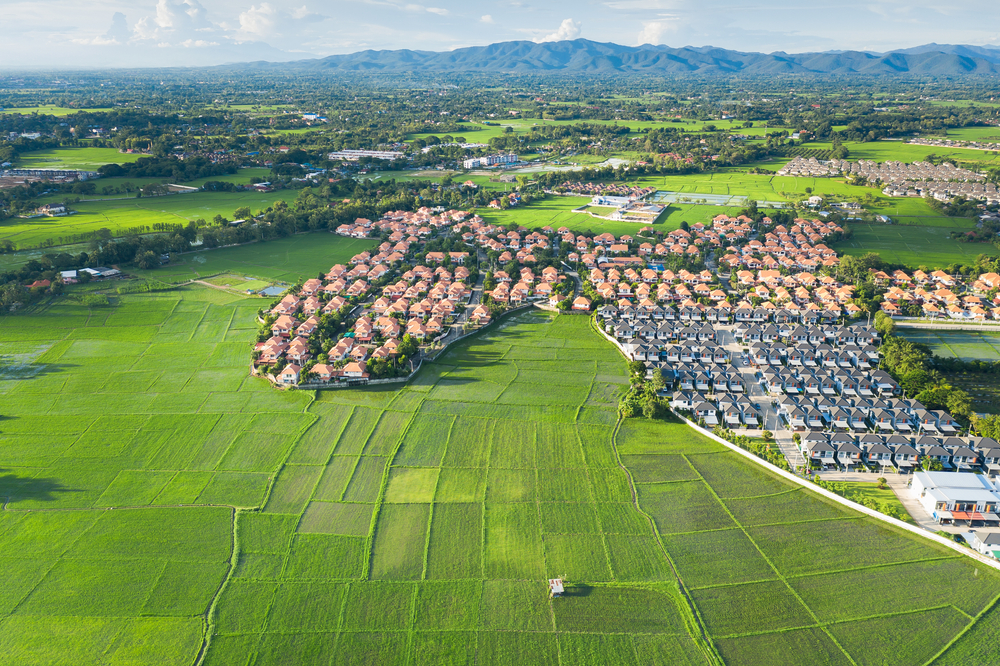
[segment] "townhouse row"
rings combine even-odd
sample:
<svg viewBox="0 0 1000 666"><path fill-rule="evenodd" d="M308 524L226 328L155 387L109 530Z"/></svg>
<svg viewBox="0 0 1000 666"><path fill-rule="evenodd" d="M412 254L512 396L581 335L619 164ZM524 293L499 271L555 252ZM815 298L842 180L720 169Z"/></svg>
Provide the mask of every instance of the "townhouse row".
<svg viewBox="0 0 1000 666"><path fill-rule="evenodd" d="M799 446L804 457L819 469L843 469L852 470L867 468L877 471L912 472L915 468L924 466L925 459L937 461L945 471L976 472L993 475L1000 471L1000 445L991 438L922 435L918 436L869 433L857 435L847 432L828 433L811 432L802 436Z"/></svg>
<svg viewBox="0 0 1000 666"><path fill-rule="evenodd" d="M886 434L955 434L961 430L961 425L944 410L928 410L917 401L894 397L889 393L878 396L857 393L849 394L845 393L838 397L833 395L788 395L780 397L775 403L779 417L795 431L823 431L855 433L872 432Z"/></svg>

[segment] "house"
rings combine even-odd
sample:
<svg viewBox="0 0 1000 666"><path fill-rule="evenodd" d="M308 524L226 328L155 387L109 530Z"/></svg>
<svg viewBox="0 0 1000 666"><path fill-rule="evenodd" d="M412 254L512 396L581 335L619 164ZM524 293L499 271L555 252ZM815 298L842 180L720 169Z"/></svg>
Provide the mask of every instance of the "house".
<svg viewBox="0 0 1000 666"><path fill-rule="evenodd" d="M277 377L277 382L282 385L298 385L301 368L299 365L293 363L287 365L279 374Z"/></svg>
<svg viewBox="0 0 1000 666"><path fill-rule="evenodd" d="M590 310L591 304L590 300L582 296L575 298L572 304L572 310L577 311L583 311L585 312Z"/></svg>
<svg viewBox="0 0 1000 666"><path fill-rule="evenodd" d="M310 370L307 376L311 381L329 382L336 371L333 367L327 364L315 364Z"/></svg>
<svg viewBox="0 0 1000 666"><path fill-rule="evenodd" d="M1000 559L1000 533L992 532L979 533L975 530L970 531L971 537L967 540L971 547L982 554L995 559Z"/></svg>
<svg viewBox="0 0 1000 666"><path fill-rule="evenodd" d="M695 406L693 410L696 417L703 420L708 426L714 426L719 424L718 417L718 411L715 406L708 402L701 402Z"/></svg>
<svg viewBox="0 0 1000 666"><path fill-rule="evenodd" d="M272 333L274 336L289 337L298 325L298 323L293 317L286 315L280 315L272 325Z"/></svg>

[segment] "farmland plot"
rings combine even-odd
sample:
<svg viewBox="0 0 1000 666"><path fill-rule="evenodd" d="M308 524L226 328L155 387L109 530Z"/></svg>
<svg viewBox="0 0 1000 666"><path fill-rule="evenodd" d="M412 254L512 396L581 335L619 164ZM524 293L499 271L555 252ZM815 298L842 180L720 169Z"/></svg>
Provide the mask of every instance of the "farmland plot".
<svg viewBox="0 0 1000 666"><path fill-rule="evenodd" d="M679 423L631 419L618 425L615 404L625 373L617 352L591 333L586 318L529 313L465 341L433 363L408 388L279 393L245 377L242 340L253 336L244 321L255 304L193 286L151 301L124 295L117 306L90 309L59 303L0 320L0 330L44 331L36 353L24 365L47 368L4 383L0 529L5 583L0 591L0 654L10 663L192 664L207 641L204 664L512 664L685 664L922 663L964 632L940 663L992 663L997 655L989 650L1000 578L964 558L814 497L738 457ZM567 596L548 600L546 578L567 576Z"/></svg>

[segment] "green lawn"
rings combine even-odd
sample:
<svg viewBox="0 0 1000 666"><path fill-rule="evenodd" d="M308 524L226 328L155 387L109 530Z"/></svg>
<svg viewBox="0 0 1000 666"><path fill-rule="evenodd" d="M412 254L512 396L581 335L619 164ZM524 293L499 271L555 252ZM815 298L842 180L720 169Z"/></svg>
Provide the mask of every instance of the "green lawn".
<svg viewBox="0 0 1000 666"><path fill-rule="evenodd" d="M925 266L933 269L942 268L954 263L970 263L980 254L999 255L1000 251L992 245L980 243L961 243L951 238L949 233L962 228L933 226L871 225L852 223L853 238L833 245L839 253L854 255L875 252L888 262L904 264L913 267Z"/></svg>
<svg viewBox="0 0 1000 666"><path fill-rule="evenodd" d="M207 641L204 664L559 664L720 663L733 664L870 663L922 664L965 629L1000 593L1000 575L949 550L856 514L768 473L682 424L632 419L617 426L616 404L628 374L619 353L591 331L587 318L526 312L451 349L405 386L319 393L276 391L246 373L258 300L193 285L169 292L117 297L109 307L87 309L67 297L0 320L0 353L18 356L0 379L4 405L0 444L0 538L8 580L0 594L1 647L6 663L193 664ZM549 601L545 580L565 576L568 595Z"/></svg>
<svg viewBox="0 0 1000 666"><path fill-rule="evenodd" d="M18 157L15 167L26 169L57 169L97 171L99 167L111 163L121 164L134 162L144 155L138 154L121 153L116 148L101 148L89 147L64 147L23 153Z"/></svg>

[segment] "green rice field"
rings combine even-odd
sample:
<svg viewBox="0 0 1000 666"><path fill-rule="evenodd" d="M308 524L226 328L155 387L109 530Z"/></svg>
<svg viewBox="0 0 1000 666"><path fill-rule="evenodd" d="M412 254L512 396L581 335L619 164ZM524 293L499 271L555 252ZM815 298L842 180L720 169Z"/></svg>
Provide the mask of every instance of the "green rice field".
<svg viewBox="0 0 1000 666"><path fill-rule="evenodd" d="M860 255L870 252L878 253L886 262L904 264L914 268L924 266L932 269L943 268L954 263L973 263L978 254L1000 255L1000 249L985 243L962 243L950 237L950 232L960 229L937 226L871 225L852 223L850 227L854 237L831 246L841 254Z"/></svg>
<svg viewBox="0 0 1000 666"><path fill-rule="evenodd" d="M628 377L619 353L590 330L586 317L527 312L509 318L447 351L406 385L358 390L278 392L246 372L258 300L192 284L172 291L116 297L108 307L85 308L66 296L1 320L0 537L6 574L0 594L0 663L20 666L97 663L118 665L421 664L925 664L946 649L938 663L993 663L999 574L953 552L845 509L772 475L678 422L618 421L616 403ZM560 575L569 583L565 597L549 600L545 580Z"/></svg>
<svg viewBox="0 0 1000 666"><path fill-rule="evenodd" d="M111 163L121 164L134 162L144 155L136 153L123 153L114 148L88 147L63 147L37 151L27 152L20 155L15 166L24 169L58 169L95 171L101 166Z"/></svg>
<svg viewBox="0 0 1000 666"><path fill-rule="evenodd" d="M934 355L945 358L960 358L964 360L1000 361L1000 330L968 331L938 331L925 329L899 328L899 333L908 339L929 346ZM966 391L971 397L973 410L982 413L1000 413L1000 388L995 375L970 373L951 373L946 376L951 384Z"/></svg>
<svg viewBox="0 0 1000 666"><path fill-rule="evenodd" d="M321 271L328 271L333 264L348 262L355 254L374 248L373 240L347 238L326 232L310 232L271 241L182 254L171 264L147 271L135 270L138 274L161 281L176 283L218 275L234 273L241 277L252 277L269 283L278 282L289 284L314 277ZM228 286L240 284L230 279Z"/></svg>
<svg viewBox="0 0 1000 666"><path fill-rule="evenodd" d="M255 213L280 200L294 199L294 193L277 191L268 193L254 192L200 192L143 198L133 198L98 201L86 201L69 205L74 214L66 217L41 217L29 219L13 218L0 222L0 236L13 241L21 248L36 246L43 241L51 238L58 245L73 235L95 231L101 228L108 228L113 232L160 223L183 224L198 219L211 220L217 213L232 219L233 211L242 206L249 206Z"/></svg>
<svg viewBox="0 0 1000 666"><path fill-rule="evenodd" d="M945 330L941 331L931 330L924 328L908 328L904 327L899 329L900 334L912 341L928 345L931 349L934 355L946 358L960 358L964 360L973 360L996 361L1000 360L1000 330L968 331Z"/></svg>
<svg viewBox="0 0 1000 666"><path fill-rule="evenodd" d="M11 107L0 109L0 113L29 115L35 113L42 115L48 115L60 117L75 114L81 112L107 112L113 110L110 108L94 108L82 109L52 105L41 105L30 107Z"/></svg>

